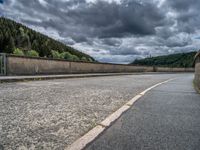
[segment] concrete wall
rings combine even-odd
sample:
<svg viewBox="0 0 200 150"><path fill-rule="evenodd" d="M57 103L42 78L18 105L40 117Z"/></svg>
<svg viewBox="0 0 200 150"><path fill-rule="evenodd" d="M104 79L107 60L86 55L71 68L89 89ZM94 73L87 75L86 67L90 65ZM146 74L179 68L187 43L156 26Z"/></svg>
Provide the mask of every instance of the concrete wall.
<svg viewBox="0 0 200 150"><path fill-rule="evenodd" d="M156 67L156 71L159 72L194 72L194 68L176 68L162 67Z"/></svg>
<svg viewBox="0 0 200 150"><path fill-rule="evenodd" d="M77 62L73 62L62 60L42 58L25 57L21 56L7 55L7 75L26 75L47 74L59 74L80 73L101 73L128 72L142 72L153 71L153 67L143 67L124 65L111 64L103 63L97 63Z"/></svg>
<svg viewBox="0 0 200 150"><path fill-rule="evenodd" d="M196 85L199 89L200 91L200 55L196 55L195 62L195 80L194 81Z"/></svg>
<svg viewBox="0 0 200 150"><path fill-rule="evenodd" d="M7 71L7 75L26 75L47 74L59 74L80 73L110 73L131 72L151 72L155 71L164 72L177 72L194 71L194 69L176 68L172 68L152 67L139 66L123 65L115 64L101 63L97 63L77 62L70 62L65 60L41 58L26 57L22 56L7 55L7 64L6 68Z"/></svg>
<svg viewBox="0 0 200 150"><path fill-rule="evenodd" d="M94 63L85 63L75 62L71 62L71 73L89 73L87 72L96 73L104 73L111 72L109 73L122 72L141 72L152 71L152 67L141 67L125 65L108 64Z"/></svg>
<svg viewBox="0 0 200 150"><path fill-rule="evenodd" d="M11 56L7 55L7 75L26 75L43 74L54 74L56 70L57 75L58 74L60 74L64 72L70 72L70 64L69 62L57 61L51 61L47 59L41 59L25 57L19 57Z"/></svg>

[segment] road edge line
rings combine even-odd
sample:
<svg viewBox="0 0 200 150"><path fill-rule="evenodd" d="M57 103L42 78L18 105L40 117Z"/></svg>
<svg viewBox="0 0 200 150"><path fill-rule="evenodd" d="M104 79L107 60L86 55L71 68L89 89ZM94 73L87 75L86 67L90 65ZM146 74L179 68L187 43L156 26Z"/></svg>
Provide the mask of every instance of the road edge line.
<svg viewBox="0 0 200 150"><path fill-rule="evenodd" d="M87 146L90 143L98 137L103 131L109 127L118 119L122 116L122 114L129 110L134 104L134 103L147 93L149 91L158 86L166 83L176 79L177 78L173 78L166 80L162 82L156 84L148 88L142 92L135 96L125 104L116 111L107 117L100 123L96 126L81 137L74 142L69 146L66 148L64 149L67 150L81 150Z"/></svg>

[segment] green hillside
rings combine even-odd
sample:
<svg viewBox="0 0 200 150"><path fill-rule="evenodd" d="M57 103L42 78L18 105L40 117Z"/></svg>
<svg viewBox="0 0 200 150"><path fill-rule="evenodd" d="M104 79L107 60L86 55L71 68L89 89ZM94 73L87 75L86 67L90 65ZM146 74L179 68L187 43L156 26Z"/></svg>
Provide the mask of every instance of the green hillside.
<svg viewBox="0 0 200 150"><path fill-rule="evenodd" d="M137 58L134 62L130 63L136 65L155 66L172 67L192 67L193 65L194 57L196 53L197 52L190 52L188 53L182 53L167 55L163 56L151 57L143 59L138 60Z"/></svg>
<svg viewBox="0 0 200 150"><path fill-rule="evenodd" d="M79 60L86 61L95 61L92 57L64 44L49 37L33 30L21 24L6 18L2 17L0 17L0 53L12 53L20 55L36 56L54 58L63 58L63 59L79 61Z"/></svg>

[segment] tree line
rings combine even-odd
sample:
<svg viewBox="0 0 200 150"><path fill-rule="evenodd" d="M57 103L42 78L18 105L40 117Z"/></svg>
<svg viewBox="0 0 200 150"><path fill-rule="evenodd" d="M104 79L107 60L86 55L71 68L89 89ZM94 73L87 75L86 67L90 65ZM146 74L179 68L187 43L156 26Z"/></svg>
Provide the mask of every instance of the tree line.
<svg viewBox="0 0 200 150"><path fill-rule="evenodd" d="M153 66L170 67L184 67L188 68L189 67L193 67L194 59L194 55L195 57L196 52L191 52L187 53L182 53L167 55L164 56L150 57L143 59L136 59L134 62L130 63L136 65Z"/></svg>
<svg viewBox="0 0 200 150"><path fill-rule="evenodd" d="M0 53L13 53L17 55L21 55L36 56L54 58L60 58L69 60L82 61L88 61L92 62L95 61L92 57L73 48L51 38L47 36L33 30L21 24L9 19L2 17L0 17Z"/></svg>

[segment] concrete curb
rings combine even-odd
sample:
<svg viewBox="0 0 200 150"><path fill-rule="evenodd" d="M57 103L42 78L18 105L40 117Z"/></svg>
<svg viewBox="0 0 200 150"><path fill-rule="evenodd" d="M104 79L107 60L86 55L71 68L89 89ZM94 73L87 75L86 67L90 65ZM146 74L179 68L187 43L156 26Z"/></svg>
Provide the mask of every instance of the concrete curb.
<svg viewBox="0 0 200 150"><path fill-rule="evenodd" d="M167 72L135 72L133 73L104 73L88 74L74 74L58 75L46 75L30 76L0 76L0 83L18 82L33 81L46 80L61 79L65 79L80 78L95 77L112 76L130 75L140 75L157 74L164 74ZM175 74L177 73L172 73L168 72L168 74Z"/></svg>
<svg viewBox="0 0 200 150"><path fill-rule="evenodd" d="M129 75L134 75L145 74L143 73L107 73L103 74L77 74L61 75L54 75L44 76L46 75L42 76L43 75L39 76L23 76L19 77L21 76L12 77L12 76L0 77L0 83L18 82L29 81L34 81L45 80L60 79L64 79L79 78L96 77L110 76L114 76Z"/></svg>
<svg viewBox="0 0 200 150"><path fill-rule="evenodd" d="M175 79L176 78L173 78L159 83L154 85L140 93L134 97L124 105L116 111L109 116L98 125L91 130L87 133L77 140L71 145L66 148L65 150L81 150L87 146L90 143L94 140L106 129L112 125L118 118L122 116L123 112L124 113L132 107L137 100L138 100L147 93L147 92L160 85L166 83Z"/></svg>

